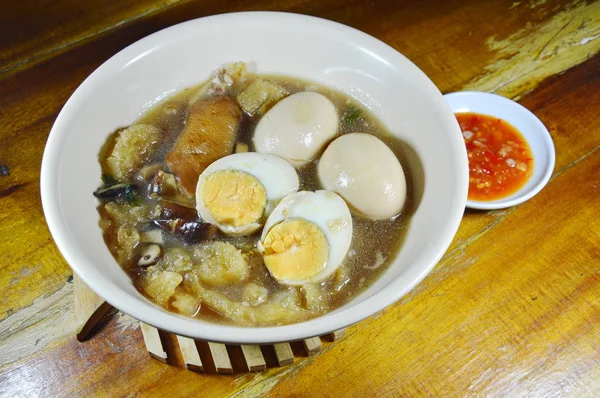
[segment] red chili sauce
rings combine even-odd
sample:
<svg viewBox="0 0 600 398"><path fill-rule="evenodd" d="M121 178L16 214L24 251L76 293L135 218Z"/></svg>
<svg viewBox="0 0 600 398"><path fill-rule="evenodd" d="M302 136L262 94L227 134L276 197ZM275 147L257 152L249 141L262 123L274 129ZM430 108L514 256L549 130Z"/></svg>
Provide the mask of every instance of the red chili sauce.
<svg viewBox="0 0 600 398"><path fill-rule="evenodd" d="M517 129L504 120L491 116L474 113L457 113L456 116L461 128L468 153L469 169L469 188L468 199L479 201L491 201L509 196L521 188L531 176L533 171L533 159L529 145Z"/></svg>

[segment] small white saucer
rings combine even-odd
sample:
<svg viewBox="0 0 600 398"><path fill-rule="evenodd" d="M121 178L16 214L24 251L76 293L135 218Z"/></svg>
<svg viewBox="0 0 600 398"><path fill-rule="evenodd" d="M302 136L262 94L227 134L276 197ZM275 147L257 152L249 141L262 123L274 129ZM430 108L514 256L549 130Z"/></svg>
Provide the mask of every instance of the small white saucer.
<svg viewBox="0 0 600 398"><path fill-rule="evenodd" d="M519 190L506 198L490 201L479 201L467 200L467 208L487 210L505 208L519 204L535 196L546 184L550 178L555 164L555 151L552 139L547 129L535 115L523 106L509 99L498 95L482 92L474 92L466 91L447 94L444 96L454 113L471 112L493 116L505 120L519 130L530 146L534 160L534 170L532 175L525 185Z"/></svg>

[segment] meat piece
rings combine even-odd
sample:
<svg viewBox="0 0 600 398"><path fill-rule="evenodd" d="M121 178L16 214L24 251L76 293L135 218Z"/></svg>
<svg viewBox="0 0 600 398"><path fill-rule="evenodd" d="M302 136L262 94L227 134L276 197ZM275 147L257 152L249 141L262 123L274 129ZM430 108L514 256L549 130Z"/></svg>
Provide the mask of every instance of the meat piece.
<svg viewBox="0 0 600 398"><path fill-rule="evenodd" d="M166 156L166 163L178 180L183 191L190 197L194 195L197 182L200 174L213 162L233 152L241 117L241 110L229 97L223 96L205 98L191 105L186 125L172 149Z"/></svg>

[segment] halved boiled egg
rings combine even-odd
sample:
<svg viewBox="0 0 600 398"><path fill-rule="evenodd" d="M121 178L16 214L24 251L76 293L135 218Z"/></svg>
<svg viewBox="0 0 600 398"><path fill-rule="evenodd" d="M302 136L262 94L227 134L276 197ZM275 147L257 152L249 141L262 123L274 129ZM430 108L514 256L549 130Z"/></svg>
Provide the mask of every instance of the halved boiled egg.
<svg viewBox="0 0 600 398"><path fill-rule="evenodd" d="M289 194L297 191L299 186L298 176L294 168L284 160L273 155L249 152L229 155L214 162L200 175L196 189L196 207L201 218L207 222L215 225L223 232L230 235L247 235L257 230L262 224L265 216L269 215L279 201Z"/></svg>
<svg viewBox="0 0 600 398"><path fill-rule="evenodd" d="M273 154L283 158L295 166L301 166L319 155L325 145L336 135L338 127L338 115L334 105L328 98L321 94L313 92L301 92L289 96L279 102L268 111L259 122L255 130L253 141L257 152Z"/></svg>
<svg viewBox="0 0 600 398"><path fill-rule="evenodd" d="M331 191L320 190L315 192L301 191L286 196L273 211L267 220L258 247L262 252L265 265L271 274L278 282L288 285L299 285L309 282L318 282L330 276L340 265L349 249L352 238L352 219L348 206L340 196Z"/></svg>

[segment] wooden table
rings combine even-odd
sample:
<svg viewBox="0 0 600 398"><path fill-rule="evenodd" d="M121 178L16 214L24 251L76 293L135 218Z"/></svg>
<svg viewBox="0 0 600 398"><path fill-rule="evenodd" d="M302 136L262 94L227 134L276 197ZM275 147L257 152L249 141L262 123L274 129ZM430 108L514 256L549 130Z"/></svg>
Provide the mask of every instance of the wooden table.
<svg viewBox="0 0 600 398"><path fill-rule="evenodd" d="M542 0L446 1L270 0L246 1L123 0L119 1L7 1L0 8L0 165L4 165L0 179L0 292L0 396L238 396L533 396L600 396L600 53L600 2ZM168 366L152 359L145 353L138 324L128 316L118 315L89 342L79 343L74 339L71 271L54 244L46 226L40 203L39 181L40 163L47 135L61 107L84 78L115 52L148 34L181 21L216 13L258 9L281 10L316 15L354 26L390 44L415 62L445 92L473 89L494 92L514 98L538 115L550 130L558 153L555 171L547 187L533 199L515 208L488 212L466 211L462 225L450 249L429 277L399 303L349 329L345 336L314 357L296 359L293 365L250 374L240 373L230 376L195 373L181 368L180 357Z"/></svg>

